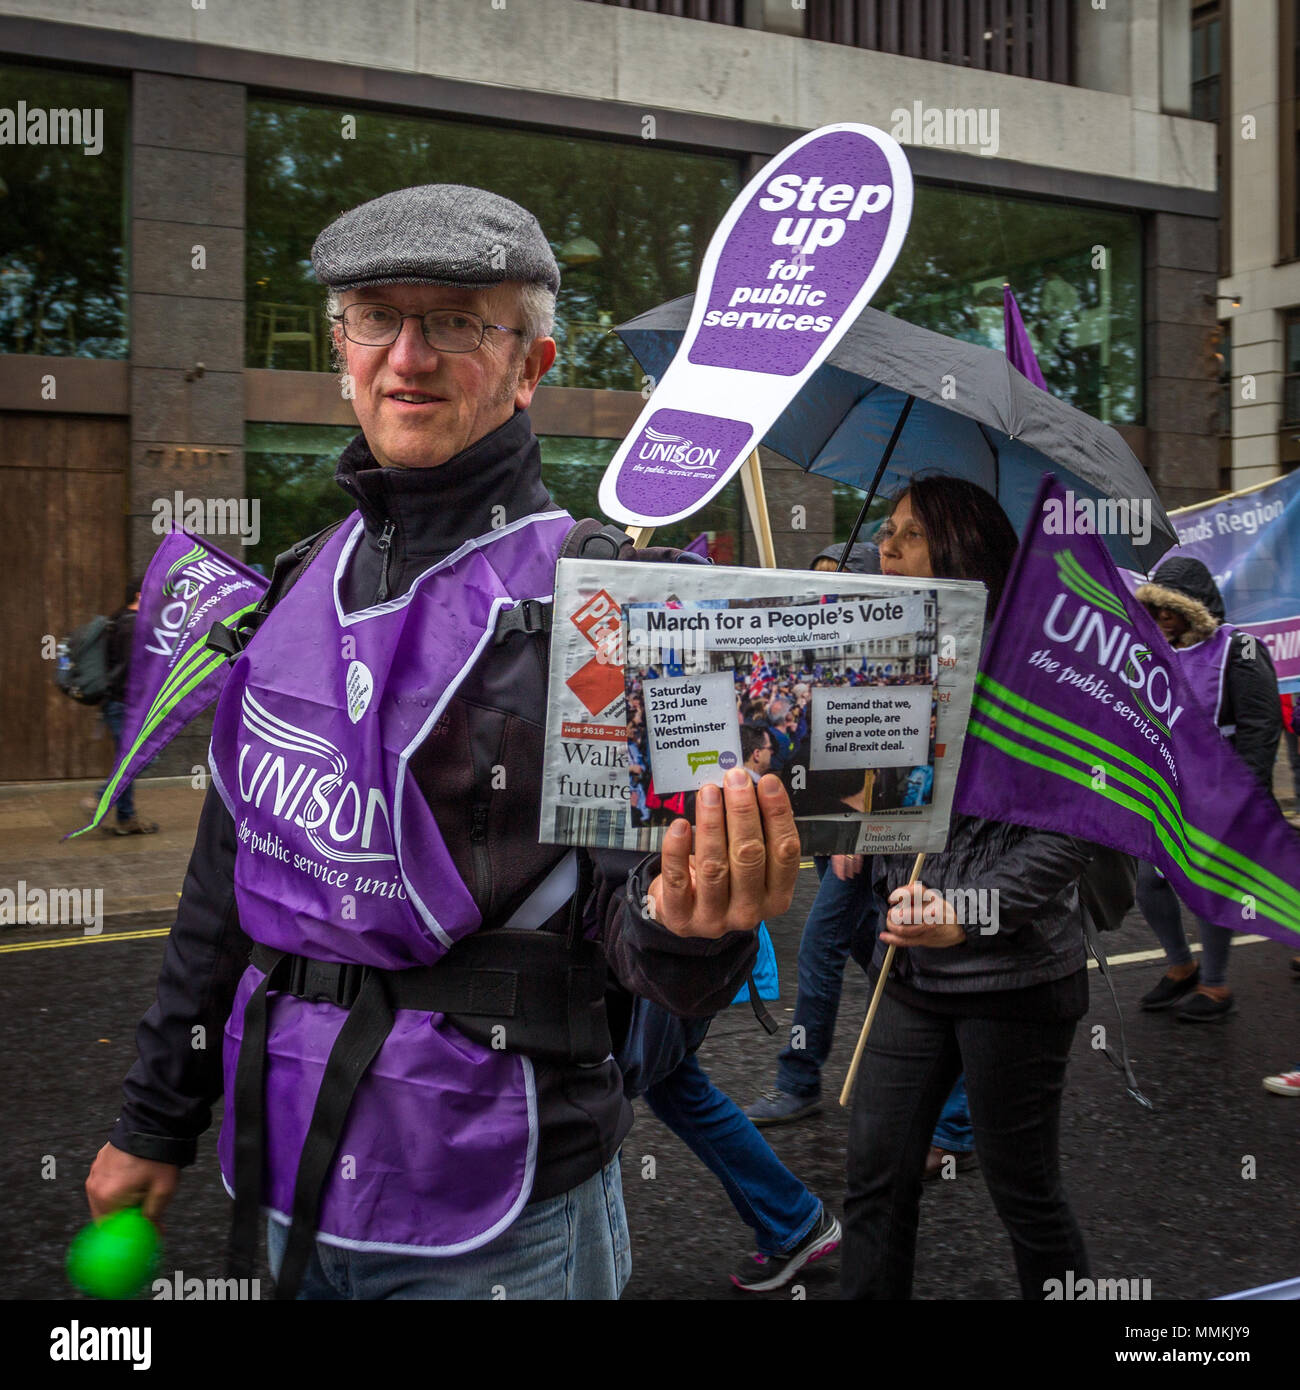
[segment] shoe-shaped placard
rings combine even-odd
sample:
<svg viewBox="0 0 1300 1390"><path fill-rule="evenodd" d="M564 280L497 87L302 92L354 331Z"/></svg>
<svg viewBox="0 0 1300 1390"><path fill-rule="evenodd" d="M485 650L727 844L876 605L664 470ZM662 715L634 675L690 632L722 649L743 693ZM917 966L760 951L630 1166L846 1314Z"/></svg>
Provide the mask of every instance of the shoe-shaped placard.
<svg viewBox="0 0 1300 1390"><path fill-rule="evenodd" d="M601 511L624 524L653 528L683 519L707 503L726 483L861 312L891 269L905 239L912 208L912 176L904 151L888 134L869 126L845 123L823 127L792 143L764 167L736 199L711 240L700 273L691 317L678 351L604 475L599 496Z"/></svg>

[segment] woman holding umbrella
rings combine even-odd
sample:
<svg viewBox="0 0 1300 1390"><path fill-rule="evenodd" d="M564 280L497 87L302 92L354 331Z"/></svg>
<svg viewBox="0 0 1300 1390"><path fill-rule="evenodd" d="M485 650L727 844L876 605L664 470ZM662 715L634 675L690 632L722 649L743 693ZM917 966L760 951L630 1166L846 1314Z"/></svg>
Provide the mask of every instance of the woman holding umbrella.
<svg viewBox="0 0 1300 1390"><path fill-rule="evenodd" d="M1071 837L953 814L947 850L926 857L920 881L908 887L912 855L881 856L874 860L875 892L891 905L872 965L878 974L886 945L899 946L853 1094L841 1269L845 1298L906 1299L911 1293L923 1165L937 1117L957 1078L965 1072L976 1145L990 1193L1012 1242L1023 1297L1041 1300L1050 1280L1089 1276L1085 1246L1061 1185L1058 1156L1060 1107L1071 1040L1088 1004L1084 938L1076 881L1093 855L1094 846ZM961 478L920 477L898 497L879 537L883 574L983 580L991 616L999 600L1018 540L1004 512L988 493ZM943 889L988 893L994 929L960 921Z"/></svg>

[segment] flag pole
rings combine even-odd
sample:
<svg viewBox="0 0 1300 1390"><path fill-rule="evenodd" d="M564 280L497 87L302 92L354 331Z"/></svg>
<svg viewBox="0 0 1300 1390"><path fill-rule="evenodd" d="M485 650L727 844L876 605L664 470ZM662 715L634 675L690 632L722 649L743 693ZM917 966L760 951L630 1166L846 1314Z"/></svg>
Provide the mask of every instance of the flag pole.
<svg viewBox="0 0 1300 1390"><path fill-rule="evenodd" d="M892 964L896 946L892 944L887 949L880 973L840 1097L841 1108L849 1105L858 1070ZM916 857L908 886L916 882L926 855L920 852Z"/></svg>

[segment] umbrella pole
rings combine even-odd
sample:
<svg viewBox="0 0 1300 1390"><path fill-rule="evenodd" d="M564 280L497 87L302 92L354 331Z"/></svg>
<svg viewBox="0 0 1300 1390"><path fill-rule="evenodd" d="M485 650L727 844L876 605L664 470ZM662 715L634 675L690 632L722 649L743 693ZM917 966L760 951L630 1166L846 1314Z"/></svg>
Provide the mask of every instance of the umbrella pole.
<svg viewBox="0 0 1300 1390"><path fill-rule="evenodd" d="M767 568L776 568L775 548L762 478L757 447L747 458L741 470L742 488L751 525L755 535L759 551L761 566Z"/></svg>
<svg viewBox="0 0 1300 1390"><path fill-rule="evenodd" d="M895 425L854 525L838 566L839 571L844 569L853 545L855 544L872 502L915 400L910 394L906 400Z"/></svg>
<svg viewBox="0 0 1300 1390"><path fill-rule="evenodd" d="M858 1070L892 964L896 948L892 943L887 950L871 1001L840 1097L841 1108L849 1105ZM925 857L925 853L919 853L916 858L908 886L916 882ZM862 872L868 871L865 865Z"/></svg>

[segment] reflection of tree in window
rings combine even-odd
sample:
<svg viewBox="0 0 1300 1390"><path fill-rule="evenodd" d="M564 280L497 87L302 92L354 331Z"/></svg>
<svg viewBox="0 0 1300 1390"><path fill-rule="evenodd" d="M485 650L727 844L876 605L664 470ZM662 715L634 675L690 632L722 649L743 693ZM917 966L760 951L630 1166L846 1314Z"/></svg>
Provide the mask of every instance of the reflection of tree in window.
<svg viewBox="0 0 1300 1390"><path fill-rule="evenodd" d="M922 185L916 189L916 204L906 243L875 303L906 320L949 336L1003 350L1001 285L1011 283L1050 392L1089 413L1116 423L1136 423L1141 411L1140 328L1140 219L1130 214Z"/></svg>
<svg viewBox="0 0 1300 1390"><path fill-rule="evenodd" d="M126 358L124 183L128 84L119 80L33 68L0 65L0 107L16 112L21 101L29 111L101 110L102 150L87 155L85 144L5 145L0 181L0 352L105 358Z"/></svg>
<svg viewBox="0 0 1300 1390"><path fill-rule="evenodd" d="M631 145L368 112L359 113L271 101L250 101L248 111L247 362L310 369L313 353L305 340L270 340L269 318L283 312L286 332L304 332L287 311L300 305L319 337L314 353L317 370L329 367L321 291L310 272L309 249L317 232L341 212L394 189L421 183L458 183L485 187L512 199L534 213L563 263L555 332L560 354L546 384L629 388L641 386L639 370L608 327L691 290L709 240L739 187L736 161ZM355 139L344 139L343 118L355 114ZM579 255L559 256L582 241Z"/></svg>
<svg viewBox="0 0 1300 1390"><path fill-rule="evenodd" d="M543 481L555 502L577 519L602 516L597 500L600 480L618 445L618 440L548 436L541 439ZM711 534L709 554L716 564L745 564L742 554L742 532L743 498L738 474L712 501L683 521L656 529L650 544L683 548L701 532Z"/></svg>

